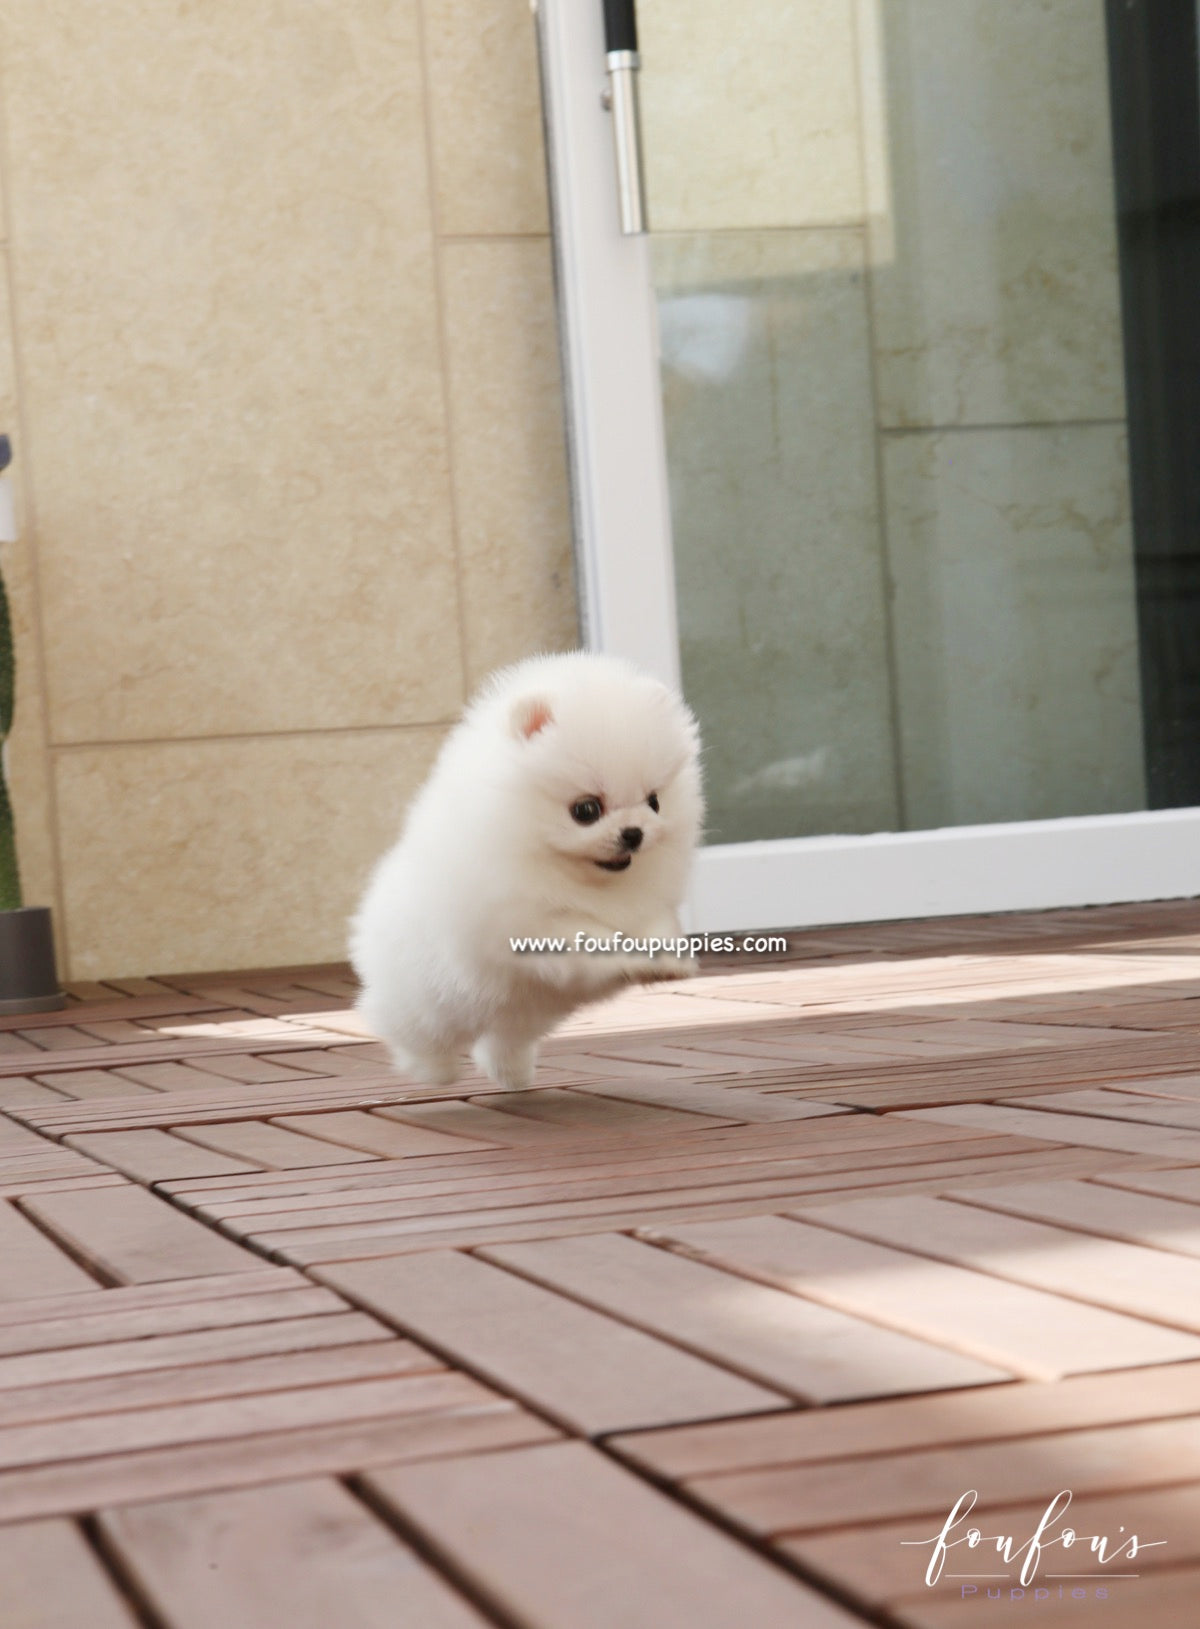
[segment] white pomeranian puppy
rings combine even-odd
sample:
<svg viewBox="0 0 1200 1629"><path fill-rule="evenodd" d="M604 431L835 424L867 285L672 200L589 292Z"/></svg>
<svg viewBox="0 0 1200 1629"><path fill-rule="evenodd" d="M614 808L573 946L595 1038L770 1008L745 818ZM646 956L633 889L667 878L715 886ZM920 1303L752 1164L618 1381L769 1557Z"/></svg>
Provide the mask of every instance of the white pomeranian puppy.
<svg viewBox="0 0 1200 1629"><path fill-rule="evenodd" d="M351 958L363 988L358 1009L404 1071L432 1085L454 1081L467 1048L490 1078L510 1089L531 1084L538 1041L569 1011L626 983L687 976L696 969L686 953L653 953L646 942L680 937L679 912L703 815L697 726L685 704L662 684L616 658L580 652L529 659L493 675L453 731L408 812L402 836L374 872L352 925ZM513 950L512 940L549 938L565 940L565 950ZM624 947L614 935L642 942Z"/></svg>

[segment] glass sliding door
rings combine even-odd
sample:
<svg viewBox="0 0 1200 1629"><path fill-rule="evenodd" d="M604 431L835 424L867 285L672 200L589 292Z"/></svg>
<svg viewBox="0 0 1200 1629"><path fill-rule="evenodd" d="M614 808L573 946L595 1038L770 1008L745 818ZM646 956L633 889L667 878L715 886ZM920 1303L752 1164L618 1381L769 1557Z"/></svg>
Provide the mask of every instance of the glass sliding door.
<svg viewBox="0 0 1200 1629"><path fill-rule="evenodd" d="M661 634L704 731L713 862L775 868L800 890L775 921L1185 893L1200 888L1198 867L1138 869L1137 846L1200 844L1196 819L1156 827L1146 813L1200 804L1200 225L1200 93L1194 0L746 0L639 0L638 22L648 237L635 250L657 328L656 373L673 601ZM1008 845L1013 887L937 888L923 901L901 886L805 905L804 877L869 838L871 875L913 863L912 834L988 832L987 866L1005 854L1002 833L1067 837L1069 822L1109 834L1091 881L1021 878L1023 843Z"/></svg>

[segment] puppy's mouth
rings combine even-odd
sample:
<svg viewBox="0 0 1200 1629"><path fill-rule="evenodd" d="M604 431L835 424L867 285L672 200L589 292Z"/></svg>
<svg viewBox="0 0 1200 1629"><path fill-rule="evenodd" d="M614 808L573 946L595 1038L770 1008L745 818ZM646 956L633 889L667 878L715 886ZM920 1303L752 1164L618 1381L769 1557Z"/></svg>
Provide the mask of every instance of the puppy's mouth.
<svg viewBox="0 0 1200 1629"><path fill-rule="evenodd" d="M598 861L594 862L598 867L610 872L622 872L628 869L632 862L632 854L627 854L618 858L606 861Z"/></svg>

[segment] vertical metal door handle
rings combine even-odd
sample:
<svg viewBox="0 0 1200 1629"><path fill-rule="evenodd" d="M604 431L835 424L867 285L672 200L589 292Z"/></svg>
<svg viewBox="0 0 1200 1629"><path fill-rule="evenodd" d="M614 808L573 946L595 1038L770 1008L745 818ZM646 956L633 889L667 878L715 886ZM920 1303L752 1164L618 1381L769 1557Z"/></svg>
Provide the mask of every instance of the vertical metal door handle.
<svg viewBox="0 0 1200 1629"><path fill-rule="evenodd" d="M612 117L621 230L624 235L641 235L647 230L637 76L640 65L638 50L634 0L603 0L608 88L605 100Z"/></svg>

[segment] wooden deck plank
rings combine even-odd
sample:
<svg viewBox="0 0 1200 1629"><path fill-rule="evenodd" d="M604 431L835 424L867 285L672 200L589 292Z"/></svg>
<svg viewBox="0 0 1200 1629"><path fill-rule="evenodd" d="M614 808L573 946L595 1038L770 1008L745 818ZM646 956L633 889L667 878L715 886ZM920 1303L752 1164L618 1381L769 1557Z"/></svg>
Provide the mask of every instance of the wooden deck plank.
<svg viewBox="0 0 1200 1629"><path fill-rule="evenodd" d="M381 1118L362 1110L346 1110L339 1112L274 1117L272 1124L303 1133L309 1137L386 1158L401 1158L434 1154L450 1154L491 1146L483 1141L452 1136L435 1130Z"/></svg>
<svg viewBox="0 0 1200 1629"><path fill-rule="evenodd" d="M415 1257L345 1263L318 1275L349 1298L573 1430L591 1433L739 1412L749 1413L783 1406L786 1398L633 1328L482 1261L451 1252L431 1252Z"/></svg>
<svg viewBox="0 0 1200 1629"><path fill-rule="evenodd" d="M656 1129L684 1131L716 1127L726 1122L716 1117L629 1100L618 1101L592 1095L585 1091L570 1091L540 1087L524 1092L500 1092L489 1095L487 1106L515 1115L562 1127L596 1129L612 1128L623 1132L629 1129L651 1127Z"/></svg>
<svg viewBox="0 0 1200 1629"><path fill-rule="evenodd" d="M157 1129L137 1130L73 1135L63 1139L67 1145L78 1149L114 1169L143 1182L152 1183L165 1179L217 1175L256 1170L251 1162L221 1154Z"/></svg>
<svg viewBox="0 0 1200 1629"><path fill-rule="evenodd" d="M55 1137L71 1132L256 1119L278 1114L395 1105L453 1097L451 1088L421 1088L398 1080L394 1074L334 1079L305 1079L298 1076L295 1085L268 1084L232 1090L227 1083L161 1094L157 1098L126 1102L68 1103L12 1111L22 1122Z"/></svg>
<svg viewBox="0 0 1200 1629"><path fill-rule="evenodd" d="M939 1190L955 1183L1027 1175L1039 1169L1036 1159L1021 1155L1014 1159L959 1160L811 1177L739 1178L731 1183L701 1180L671 1188L653 1188L643 1181L620 1183L621 1191L589 1197L556 1197L553 1193L469 1194L448 1199L418 1198L380 1207L378 1217L347 1220L341 1208L307 1214L294 1209L242 1218L220 1218L223 1229L261 1251L301 1265L399 1253L447 1242L469 1245L543 1237L558 1232L607 1231L688 1218L761 1214L821 1204L868 1188L872 1193ZM1068 1152L1054 1155L1042 1169L1046 1175L1072 1175L1093 1170L1100 1161ZM196 1213L211 1214L203 1204Z"/></svg>
<svg viewBox="0 0 1200 1629"><path fill-rule="evenodd" d="M404 1183L398 1175L389 1182L304 1193L296 1190L236 1190L234 1198L182 1195L185 1202L196 1199L203 1215L252 1231L375 1222L434 1222L438 1216L484 1216L490 1209L543 1215L594 1214L614 1206L626 1210L642 1202L650 1211L683 1198L689 1203L781 1195L823 1204L840 1191L915 1181L966 1185L979 1173L1033 1174L1045 1167L1090 1171L1111 1161L1090 1151L1056 1150L1029 1155L1018 1149L960 1146L953 1158L937 1159L921 1148L872 1164L863 1159L803 1162L689 1163L685 1158L638 1170L563 1170L554 1167L458 1180Z"/></svg>
<svg viewBox="0 0 1200 1629"><path fill-rule="evenodd" d="M236 1436L224 1440L119 1453L75 1462L28 1467L0 1474L0 1523L59 1513L84 1513L101 1507L320 1475L346 1475L370 1468L453 1455L482 1455L496 1449L545 1441L557 1435L552 1428L512 1404L498 1400L482 1406L421 1414L297 1426L291 1430Z"/></svg>
<svg viewBox="0 0 1200 1629"><path fill-rule="evenodd" d="M230 1396L149 1408L123 1408L98 1415L0 1426L0 1473L23 1467L73 1462L160 1447L179 1446L287 1430L312 1424L350 1422L486 1405L492 1394L466 1375L445 1371L346 1381L333 1386L311 1385L248 1396Z"/></svg>
<svg viewBox="0 0 1200 1629"><path fill-rule="evenodd" d="M262 1262L142 1188L126 1186L23 1198L21 1207L92 1269L112 1283L130 1283L259 1270Z"/></svg>
<svg viewBox="0 0 1200 1629"><path fill-rule="evenodd" d="M139 1620L74 1523L64 1520L50 1520L0 1527L0 1574L3 1578L3 1621L6 1629L117 1629L137 1629Z"/></svg>
<svg viewBox="0 0 1200 1629"><path fill-rule="evenodd" d="M916 1254L1047 1291L1061 1298L1104 1307L1200 1334L1200 1263L1109 1238L1100 1238L1007 1213L960 1204L948 1198L912 1194L904 1197L856 1199L807 1212L807 1221L880 1244L894 1245Z"/></svg>
<svg viewBox="0 0 1200 1629"><path fill-rule="evenodd" d="M203 1064L214 1058L262 1054L275 1059L288 1053L321 1045L355 1045L360 1044L327 1031L261 1019L255 1026L228 1026L234 1033L152 1037L142 1042L108 1045L89 1040L88 1046L73 1046L65 1050L45 1051L15 1034L0 1034L0 1075L25 1074L34 1066L39 1074L85 1068L124 1068L135 1065L186 1060Z"/></svg>
<svg viewBox="0 0 1200 1629"><path fill-rule="evenodd" d="M479 1254L571 1297L803 1401L818 1403L983 1384L1011 1379L1010 1373L764 1286L750 1283L619 1234L594 1235L532 1244L487 1247Z"/></svg>
<svg viewBox="0 0 1200 1629"><path fill-rule="evenodd" d="M1019 1285L800 1221L766 1216L642 1230L697 1258L758 1279L1034 1379L1200 1356L1197 1337Z"/></svg>
<svg viewBox="0 0 1200 1629"><path fill-rule="evenodd" d="M25 1321L0 1329L0 1362L10 1355L104 1344L112 1341L203 1329L214 1329L341 1313L345 1307L338 1297L316 1285L308 1288L268 1291L243 1296L223 1295L209 1300L194 1294L188 1301L159 1304L126 1305L114 1293L107 1311L82 1311L84 1291L78 1294L81 1310L41 1311L51 1298L37 1298L18 1304ZM179 1281L191 1292L202 1280ZM0 1302L0 1311L9 1310Z"/></svg>
<svg viewBox="0 0 1200 1629"><path fill-rule="evenodd" d="M439 1131L497 1146L544 1147L579 1141L572 1129L541 1121L523 1118L488 1107L481 1101L453 1100L423 1104L390 1105L372 1110L374 1117Z"/></svg>
<svg viewBox="0 0 1200 1629"><path fill-rule="evenodd" d="M725 1629L746 1622L760 1629L846 1629L857 1620L843 1608L781 1572L582 1443L568 1443L375 1472L365 1479L374 1492L420 1532L427 1544L502 1608L508 1622L572 1629Z"/></svg>
<svg viewBox="0 0 1200 1629"><path fill-rule="evenodd" d="M908 1449L902 1454L873 1455L867 1468L859 1459L821 1462L803 1467L778 1467L694 1478L688 1489L749 1530L763 1535L840 1528L890 1519L945 1516L966 1488L986 1489L989 1504L1001 1505L1048 1500L1060 1486L1082 1497L1200 1480L1200 1420L1192 1418L1098 1427L1043 1437L948 1448ZM1048 1471L1055 1486L1047 1493Z"/></svg>
<svg viewBox="0 0 1200 1629"><path fill-rule="evenodd" d="M163 990L155 994L140 996L115 996L113 992L98 986L103 992L101 999L74 1002L66 1008L43 1013L0 1016L0 1032L23 1031L46 1028L69 1028L82 1023L94 1024L111 1020L128 1022L141 1019L168 1016L192 1016L220 1010L220 1003L204 998Z"/></svg>
<svg viewBox="0 0 1200 1629"><path fill-rule="evenodd" d="M1200 1134L1143 1125L1120 1124L1110 1119L984 1103L964 1103L959 1106L907 1111L905 1118L920 1118L982 1130L991 1130L1064 1143L1151 1154L1180 1163L1200 1163Z"/></svg>
<svg viewBox="0 0 1200 1629"><path fill-rule="evenodd" d="M188 1283L164 1282L122 1287L115 1291L93 1288L83 1299L77 1294L46 1297L35 1308L23 1302L0 1304L0 1330L58 1315L75 1318L105 1316L119 1309L174 1306L182 1302L199 1302L280 1292L310 1292L314 1286L304 1275L294 1270L260 1263L257 1271L206 1276Z"/></svg>
<svg viewBox="0 0 1200 1629"><path fill-rule="evenodd" d="M1185 1256L1200 1256L1200 1208L1181 1202L1128 1191L1115 1192L1113 1188L1089 1180L1006 1184L1002 1188L949 1190L946 1197L994 1210L1079 1230L1090 1235L1122 1241Z"/></svg>
<svg viewBox="0 0 1200 1629"><path fill-rule="evenodd" d="M804 1101L747 1089L686 1080L666 1082L643 1081L636 1084L621 1085L610 1082L596 1082L587 1089L594 1095L650 1104L710 1115L733 1122L771 1122L823 1118L853 1112L848 1106L810 1100Z"/></svg>
<svg viewBox="0 0 1200 1629"><path fill-rule="evenodd" d="M1200 1129L1200 1102L1190 1102L1166 1097L1108 1090L1085 1090L1047 1096L1032 1095L1020 1098L1020 1106L1066 1113L1074 1113L1159 1126L1178 1127L1194 1131Z"/></svg>
<svg viewBox="0 0 1200 1629"><path fill-rule="evenodd" d="M12 1301L63 1294L76 1290L94 1291L98 1282L9 1203L0 1203L0 1301Z"/></svg>
<svg viewBox="0 0 1200 1629"><path fill-rule="evenodd" d="M1138 1172L1103 1172L1095 1179L1104 1185L1191 1202L1200 1203L1200 1169L1194 1168L1172 1169Z"/></svg>
<svg viewBox="0 0 1200 1629"><path fill-rule="evenodd" d="M396 1337L384 1326L367 1316L350 1311L190 1331L179 1334L158 1334L0 1357L0 1398L8 1390L45 1387L70 1397L72 1387L99 1383L111 1376L134 1377L160 1369L179 1369L194 1364L213 1365L240 1359L345 1347Z"/></svg>
<svg viewBox="0 0 1200 1629"><path fill-rule="evenodd" d="M66 1100L63 1094L29 1076L17 1075L0 1080L0 1108L43 1105L49 1106Z"/></svg>
<svg viewBox="0 0 1200 1629"><path fill-rule="evenodd" d="M172 1128L178 1137L202 1147L235 1157L253 1166L290 1170L327 1166L334 1163L359 1164L374 1158L368 1151L335 1145L305 1135L289 1127L255 1119L198 1126L176 1126Z"/></svg>
<svg viewBox="0 0 1200 1629"><path fill-rule="evenodd" d="M260 1199L244 1199L235 1207L229 1200L211 1212L225 1219L241 1215L263 1228L374 1221L381 1219L430 1219L442 1214L564 1201L582 1206L593 1199L604 1202L649 1196L645 1202L656 1203L665 1196L697 1189L723 1198L736 1190L803 1193L822 1186L837 1186L842 1178L864 1171L869 1179L885 1181L889 1172L901 1177L912 1169L952 1174L973 1169L980 1161L1023 1150L985 1142L953 1145L951 1159L937 1160L924 1145L892 1152L873 1162L869 1154L837 1159L757 1159L726 1163L717 1158L688 1160L684 1153L673 1160L669 1154L649 1161L613 1161L605 1170L564 1168L554 1165L491 1174L485 1170L436 1180L433 1172L405 1183L403 1170L390 1181L364 1188L295 1196L282 1203L269 1191Z"/></svg>
<svg viewBox="0 0 1200 1629"><path fill-rule="evenodd" d="M96 1069L82 1069L51 1075L47 1081L38 1081L41 1090L49 1094L45 1101L62 1103L64 1101L119 1097L130 1098L153 1095L153 1089L149 1086L126 1078L118 1072ZM14 1081L0 1082L0 1094L11 1087Z"/></svg>
<svg viewBox="0 0 1200 1629"><path fill-rule="evenodd" d="M835 1153L802 1155L783 1146L774 1151L757 1141L740 1146L731 1142L714 1143L708 1137L649 1144L604 1140L599 1146L570 1143L560 1149L512 1152L509 1158L483 1163L429 1159L384 1162L296 1171L264 1171L241 1178L187 1179L165 1183L163 1189L184 1205L203 1204L211 1215L222 1217L251 1216L277 1210L318 1209L332 1201L367 1202L372 1198L409 1199L514 1191L540 1186L552 1188L605 1178L614 1184L657 1173L663 1178L691 1173L694 1180L734 1180L746 1173L840 1178L866 1172L884 1182L915 1167L971 1170L980 1160L999 1161L1011 1156L1034 1170L1047 1161L1090 1162L1090 1167L1120 1168L1123 1158L1098 1151L1059 1148L1002 1136L965 1137L952 1142L898 1144L881 1136L878 1147L855 1146ZM1156 1162L1127 1158L1126 1165L1154 1166Z"/></svg>
<svg viewBox="0 0 1200 1629"><path fill-rule="evenodd" d="M648 1431L609 1440L623 1457L643 1465L656 1474L678 1481L721 1472L856 1458L866 1467L874 1455L945 1445L1010 1440L1108 1424L1187 1416L1200 1412L1200 1362L1184 1362L1136 1371L1084 1374L1053 1382L1026 1382L832 1408Z"/></svg>
<svg viewBox="0 0 1200 1629"><path fill-rule="evenodd" d="M103 1512L98 1520L101 1531L156 1614L174 1629L213 1629L214 1625L236 1625L238 1629L276 1629L282 1621L295 1629L329 1629L333 1624L388 1625L396 1629L486 1629L488 1622L391 1531L335 1481L323 1480L179 1499Z"/></svg>
<svg viewBox="0 0 1200 1629"><path fill-rule="evenodd" d="M446 1191L507 1175L602 1170L615 1173L728 1166L732 1171L752 1162L799 1160L808 1171L833 1171L965 1153L1043 1151L1043 1143L999 1134L982 1134L952 1127L930 1127L883 1119L870 1121L854 1119L806 1124L796 1132L790 1125L740 1126L680 1139L674 1133L642 1139L573 1137L563 1142L461 1155L451 1161L425 1157L418 1162L381 1162L349 1169L310 1170L303 1173L268 1172L243 1180L232 1177L173 1182L167 1188L181 1199L226 1195L230 1200L292 1191L300 1193L398 1183L418 1188L429 1182L450 1183ZM816 1135L831 1125L844 1128L842 1136Z"/></svg>
<svg viewBox="0 0 1200 1629"><path fill-rule="evenodd" d="M310 1346L298 1351L249 1355L95 1374L74 1381L56 1380L0 1389L0 1427L58 1421L227 1398L279 1392L305 1387L444 1370L445 1366L421 1349L380 1329L377 1340Z"/></svg>
<svg viewBox="0 0 1200 1629"><path fill-rule="evenodd" d="M226 1089L228 1085L227 1077L218 1075L210 1069L201 1067L197 1062L182 1063L167 1060L141 1064L129 1064L110 1072L114 1077L143 1086L149 1091L161 1092L172 1091L196 1091L205 1086ZM63 1090L69 1089L72 1077L68 1076L63 1080Z"/></svg>

